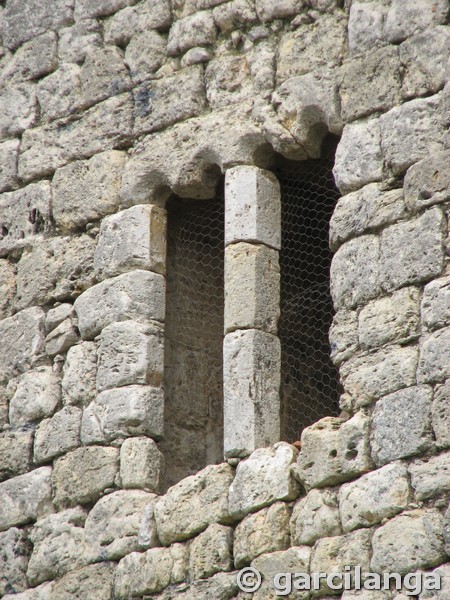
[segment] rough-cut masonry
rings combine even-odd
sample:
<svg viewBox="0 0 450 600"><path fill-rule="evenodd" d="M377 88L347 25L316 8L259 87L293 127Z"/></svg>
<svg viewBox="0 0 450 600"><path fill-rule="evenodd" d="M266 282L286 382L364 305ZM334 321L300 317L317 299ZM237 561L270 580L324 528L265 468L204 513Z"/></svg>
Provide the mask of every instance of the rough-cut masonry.
<svg viewBox="0 0 450 600"><path fill-rule="evenodd" d="M10 600L114 600L142 598L165 600L244 600L252 596L239 591L235 571L251 564L265 577L255 600L276 598L270 579L278 572L332 572L357 564L367 571L436 572L442 576L442 591L421 593L418 600L445 600L450 597L450 288L448 211L450 206L449 0L0 0L0 597ZM343 385L339 416L330 414L302 431L300 449L280 440L280 296L281 196L275 169L281 156L290 160L318 159L327 136L339 139L332 173L341 194L329 225L330 248L334 253L330 278L335 314L330 332L330 353ZM185 348L176 331L183 326L172 291L187 255L173 248L172 201L196 205L218 198L224 176L224 245L215 256L215 279L205 282L195 268L187 289L205 284L209 296L223 276L225 286L214 299L216 309L223 309L223 331L214 330L215 357L224 364L222 381L190 337ZM376 600L405 600L407 591L340 593L323 585L319 592L289 597ZM209 323L185 296L181 305L205 340ZM194 391L211 374L211 398ZM193 245L204 243L193 214ZM177 396L192 379L184 406ZM203 240L210 249L218 241Z"/></svg>

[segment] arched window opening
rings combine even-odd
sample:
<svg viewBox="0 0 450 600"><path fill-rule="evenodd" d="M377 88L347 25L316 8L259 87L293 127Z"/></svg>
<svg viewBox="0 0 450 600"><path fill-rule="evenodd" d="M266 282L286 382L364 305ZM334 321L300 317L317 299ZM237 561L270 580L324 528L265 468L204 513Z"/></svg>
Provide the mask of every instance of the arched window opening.
<svg viewBox="0 0 450 600"><path fill-rule="evenodd" d="M334 139L328 139L324 146L321 158L298 162L282 160L275 171L281 185L281 221L282 225L280 261L281 283L279 334L282 349L281 362L281 425L282 439L291 442L300 439L301 430L323 417L339 414L338 403L340 392L338 372L331 361L328 334L333 315L333 308L329 287L330 280L329 276L332 254L329 248L329 222L339 195L332 173L336 143Z"/></svg>
<svg viewBox="0 0 450 600"><path fill-rule="evenodd" d="M166 462L165 488L196 472L208 465L223 461L223 394L222 355L224 296L223 286L224 272L224 210L223 191L212 200L186 200L174 197L168 204L166 321L165 344L165 433L162 447Z"/></svg>

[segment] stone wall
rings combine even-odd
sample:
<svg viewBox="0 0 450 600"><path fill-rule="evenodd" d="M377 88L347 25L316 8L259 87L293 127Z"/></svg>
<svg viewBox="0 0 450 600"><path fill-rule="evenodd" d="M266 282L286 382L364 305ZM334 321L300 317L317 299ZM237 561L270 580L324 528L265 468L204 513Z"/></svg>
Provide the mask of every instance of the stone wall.
<svg viewBox="0 0 450 600"><path fill-rule="evenodd" d="M0 1L0 341L0 596L12 600L103 600L127 598L244 599L236 584L236 570L251 563L267 577L256 600L274 598L268 580L278 571L334 571L355 563L376 572L438 569L446 590L419 599L445 599L450 593L450 323L448 245L450 182L448 53L450 37L447 0L172 0L39 0ZM335 252L330 283L336 312L330 335L333 360L339 365L344 389L341 417L328 417L303 431L301 449L276 441L276 368L266 396L264 383L246 423L260 424L249 437L242 421L225 420L227 462L208 466L160 495L164 458L160 449L164 434L165 203L172 194L198 200L212 198L223 172L231 186L228 209L240 177L250 197L271 186L268 215L275 219L276 182L269 172L277 153L296 160L317 157L327 132L340 136L333 175L342 194L330 225L330 245ZM260 311L239 329L247 316L225 301L229 391L253 376L270 339L269 366L278 353L272 318L259 323ZM246 243L248 252L277 253L276 229L241 238L238 213L230 221L226 253L230 261ZM254 308L276 315L276 304L258 304L260 287L254 287ZM371 593L370 599L403 600L403 593ZM239 360L233 353L245 337L248 342ZM367 594L344 593L343 599L369 598ZM328 597L334 592L324 587L315 597ZM261 262L255 258L250 268L257 273Z"/></svg>

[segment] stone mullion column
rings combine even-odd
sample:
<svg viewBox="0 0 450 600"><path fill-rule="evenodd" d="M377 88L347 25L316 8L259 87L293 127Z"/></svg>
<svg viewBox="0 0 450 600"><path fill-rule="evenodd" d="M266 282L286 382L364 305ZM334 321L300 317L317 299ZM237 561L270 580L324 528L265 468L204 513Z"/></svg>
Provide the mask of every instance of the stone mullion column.
<svg viewBox="0 0 450 600"><path fill-rule="evenodd" d="M280 440L280 382L281 350L277 330L280 307L280 286L279 253L281 241L281 207L279 183L271 172L250 166L238 166L227 171L225 185L225 312L223 357L224 363L224 450L226 458L248 456L255 448L268 446Z"/></svg>

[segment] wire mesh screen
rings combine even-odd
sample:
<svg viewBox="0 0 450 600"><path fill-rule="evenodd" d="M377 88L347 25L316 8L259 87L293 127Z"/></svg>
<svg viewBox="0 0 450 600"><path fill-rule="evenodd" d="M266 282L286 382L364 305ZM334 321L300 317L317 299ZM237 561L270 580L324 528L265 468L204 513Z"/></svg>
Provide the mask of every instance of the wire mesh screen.
<svg viewBox="0 0 450 600"><path fill-rule="evenodd" d="M281 278L281 315L279 325L279 333L282 349L281 388L281 407L282 439L291 442L298 440L303 429L323 417L338 414L338 401L340 393L338 373L331 361L328 334L333 315L333 308L329 288L329 273L332 255L329 249L328 240L330 218L339 195L332 174L335 146L325 151L322 159L297 162L285 161L276 169L281 187L282 209L282 244L280 256Z"/></svg>
<svg viewBox="0 0 450 600"><path fill-rule="evenodd" d="M176 199L168 203L168 238L165 351L165 439L162 444L166 462L166 484L170 485L210 464L220 462L223 457L222 445L223 417L222 356L224 296L224 208L223 193L212 200L195 201Z"/></svg>

